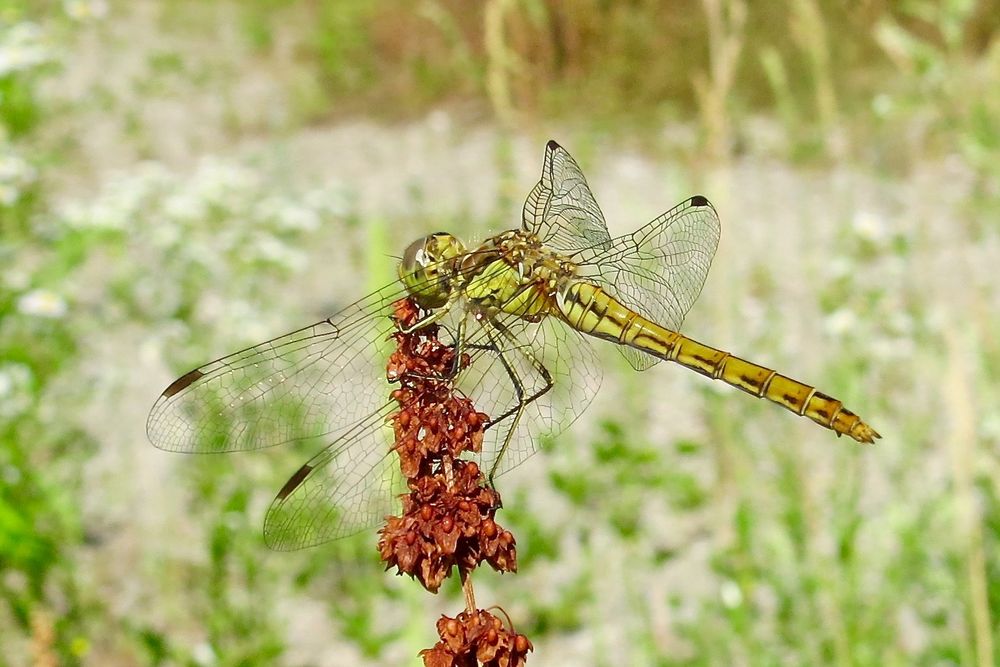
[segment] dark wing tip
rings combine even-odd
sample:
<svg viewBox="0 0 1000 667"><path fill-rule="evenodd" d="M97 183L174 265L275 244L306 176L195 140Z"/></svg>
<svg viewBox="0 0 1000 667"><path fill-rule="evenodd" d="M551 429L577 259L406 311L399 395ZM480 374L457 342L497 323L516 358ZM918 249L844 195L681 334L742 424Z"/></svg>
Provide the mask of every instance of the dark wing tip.
<svg viewBox="0 0 1000 667"><path fill-rule="evenodd" d="M169 385L162 393L162 397L169 398L177 394L205 375L199 369L195 369L182 376Z"/></svg>
<svg viewBox="0 0 1000 667"><path fill-rule="evenodd" d="M549 151L554 151L559 149L562 147L554 140L549 140L546 145L546 149Z"/></svg>
<svg viewBox="0 0 1000 667"><path fill-rule="evenodd" d="M690 200L690 205L694 207L699 207L712 206L708 200L705 196L701 195L693 195Z"/></svg>
<svg viewBox="0 0 1000 667"><path fill-rule="evenodd" d="M302 543L301 535L296 535L294 530L290 528L289 523L290 518L284 513L283 506L284 501L298 488L314 469L313 465L306 463L299 468L288 480L277 494L269 509L264 522L263 535L266 545L274 551L294 551L309 545L313 543Z"/></svg>
<svg viewBox="0 0 1000 667"><path fill-rule="evenodd" d="M306 463L293 474L277 494L276 501L283 501L297 488L313 469L312 464Z"/></svg>
<svg viewBox="0 0 1000 667"><path fill-rule="evenodd" d="M264 542L271 549L275 551L295 551L318 543L314 537L309 541L305 541L302 534L289 523L295 518L287 514L288 510L283 506L286 499L299 488L315 467L307 462L291 476L275 497L264 519Z"/></svg>

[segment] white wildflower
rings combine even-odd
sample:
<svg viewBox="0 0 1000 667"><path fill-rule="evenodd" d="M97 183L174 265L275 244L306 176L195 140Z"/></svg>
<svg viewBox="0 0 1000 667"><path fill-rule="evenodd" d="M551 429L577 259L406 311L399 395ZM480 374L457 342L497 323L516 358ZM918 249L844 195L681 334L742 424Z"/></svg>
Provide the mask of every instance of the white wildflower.
<svg viewBox="0 0 1000 667"><path fill-rule="evenodd" d="M345 217L349 212L349 198L341 187L333 185L323 188L313 189L307 192L300 198L302 205L317 212L319 216Z"/></svg>
<svg viewBox="0 0 1000 667"><path fill-rule="evenodd" d="M58 215L60 223L72 229L84 227L88 214L86 206L80 202L65 202L58 205Z"/></svg>
<svg viewBox="0 0 1000 667"><path fill-rule="evenodd" d="M894 360L905 360L911 358L914 354L916 350L915 344L911 339L891 336L878 335L870 338L867 342L867 350L871 357L879 359L883 361Z"/></svg>
<svg viewBox="0 0 1000 667"><path fill-rule="evenodd" d="M75 20L82 22L104 18L108 12L108 4L106 0L64 0L63 4L63 8L67 16Z"/></svg>
<svg viewBox="0 0 1000 667"><path fill-rule="evenodd" d="M881 217L869 211L862 210L857 212L854 217L852 224L853 230L858 237L863 240L877 245L882 243L887 239L888 235L885 222Z"/></svg>
<svg viewBox="0 0 1000 667"><path fill-rule="evenodd" d="M1000 415L990 412L980 417L979 431L982 437L996 442L1000 442Z"/></svg>
<svg viewBox="0 0 1000 667"><path fill-rule="evenodd" d="M156 248L170 248L179 244L184 238L184 231L180 225L171 220L160 221L156 224L148 225L149 229L149 237Z"/></svg>
<svg viewBox="0 0 1000 667"><path fill-rule="evenodd" d="M872 109L877 116L883 118L887 117L893 110L894 104L892 99L887 93L880 93L875 96L872 101Z"/></svg>
<svg viewBox="0 0 1000 667"><path fill-rule="evenodd" d="M136 209L127 205L114 191L95 201L87 214L79 219L81 227L111 230L122 230L126 228Z"/></svg>
<svg viewBox="0 0 1000 667"><path fill-rule="evenodd" d="M14 25L0 35L0 77L19 72L30 70L55 60L55 55L50 47L42 30L38 25L30 22L22 22Z"/></svg>
<svg viewBox="0 0 1000 667"><path fill-rule="evenodd" d="M8 147L0 158L0 180L10 182L25 182L34 180L36 173L33 167L24 159L12 151Z"/></svg>
<svg viewBox="0 0 1000 667"><path fill-rule="evenodd" d="M169 183L167 173L162 166L152 163L142 163L130 172L117 174L111 178L100 194L90 204L74 203L63 205L61 211L62 222L69 227L83 229L125 230L134 227L136 223L144 221L159 210L154 204L160 191Z"/></svg>
<svg viewBox="0 0 1000 667"><path fill-rule="evenodd" d="M274 332L273 325L269 323L259 310L259 304L250 302L245 299L238 298L236 299L228 299L213 304L209 303L207 309L215 311L218 315L218 320L229 324L228 330L219 332L223 337L231 339L238 339L250 342L267 339Z"/></svg>
<svg viewBox="0 0 1000 667"><path fill-rule="evenodd" d="M719 593L722 602L725 607L729 609L733 609L741 605L743 601L743 595L737 583L727 579L721 584Z"/></svg>
<svg viewBox="0 0 1000 667"><path fill-rule="evenodd" d="M896 336L907 337L912 335L914 328L914 319L907 313L901 309L895 311L890 314L887 320L887 329Z"/></svg>
<svg viewBox="0 0 1000 667"><path fill-rule="evenodd" d="M276 218L281 228L286 230L297 231L313 231L319 228L321 222L319 214L315 210L289 202L286 205L277 210Z"/></svg>
<svg viewBox="0 0 1000 667"><path fill-rule="evenodd" d="M115 182L121 182L136 190L143 192L145 196L173 187L177 180L176 174L168 169L164 164L151 160L147 160L140 163L135 167L121 174Z"/></svg>
<svg viewBox="0 0 1000 667"><path fill-rule="evenodd" d="M23 158L8 147L2 147L0 151L0 205L9 206L15 203L22 195L26 187L35 181L37 177L36 170Z"/></svg>
<svg viewBox="0 0 1000 667"><path fill-rule="evenodd" d="M0 367L0 400L7 398L13 392L14 384L13 380L8 373L4 372L5 368Z"/></svg>
<svg viewBox="0 0 1000 667"><path fill-rule="evenodd" d="M17 310L25 315L50 318L60 318L67 313L67 305L64 299L56 293L43 289L36 289L19 296L17 303Z"/></svg>
<svg viewBox="0 0 1000 667"><path fill-rule="evenodd" d="M266 261L270 262L294 271L303 268L306 263L306 256L300 251L294 249L273 236L263 235L255 242L255 249L259 257Z"/></svg>
<svg viewBox="0 0 1000 667"><path fill-rule="evenodd" d="M855 266L853 261L847 257L842 255L838 255L833 257L830 261L825 264L827 276L831 280L839 280L847 277L855 272Z"/></svg>
<svg viewBox="0 0 1000 667"><path fill-rule="evenodd" d="M198 221L205 218L207 214L206 202L194 193L189 191L181 190L170 195L166 198L163 204L165 214L174 219L184 222Z"/></svg>
<svg viewBox="0 0 1000 667"><path fill-rule="evenodd" d="M246 197L257 191L258 185L254 174L251 170L236 164L228 163L216 158L206 157L201 161L196 170L193 180L196 185L195 195L199 196L211 205L227 207L237 206L245 201Z"/></svg>
<svg viewBox="0 0 1000 667"><path fill-rule="evenodd" d="M208 667L217 664L218 660L216 654L210 643L203 642L194 646L192 650L192 658L195 663L203 667Z"/></svg>
<svg viewBox="0 0 1000 667"><path fill-rule="evenodd" d="M0 417L11 418L28 410L31 404L32 399L30 390L33 376L29 367L20 363L6 363L0 365Z"/></svg>
<svg viewBox="0 0 1000 667"><path fill-rule="evenodd" d="M953 318L947 307L937 304L931 304L928 308L926 313L922 319L922 324L929 332L938 333L942 332L945 328L951 324Z"/></svg>
<svg viewBox="0 0 1000 667"><path fill-rule="evenodd" d="M20 197L20 190L8 184L0 182L0 205L7 206L13 205Z"/></svg>
<svg viewBox="0 0 1000 667"><path fill-rule="evenodd" d="M858 325L858 320L853 311L847 308L842 308L835 311L825 318L824 323L824 329L833 336L838 337L848 333Z"/></svg>

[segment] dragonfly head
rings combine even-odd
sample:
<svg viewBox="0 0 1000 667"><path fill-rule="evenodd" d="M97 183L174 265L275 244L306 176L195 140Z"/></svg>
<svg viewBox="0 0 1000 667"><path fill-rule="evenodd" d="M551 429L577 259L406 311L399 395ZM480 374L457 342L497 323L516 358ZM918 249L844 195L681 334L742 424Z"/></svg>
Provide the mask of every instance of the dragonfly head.
<svg viewBox="0 0 1000 667"><path fill-rule="evenodd" d="M409 293L424 308L438 308L446 304L452 289L450 279L454 265L453 260L466 253L465 245L459 239L445 232L438 232L419 239L407 247L398 268L399 277Z"/></svg>

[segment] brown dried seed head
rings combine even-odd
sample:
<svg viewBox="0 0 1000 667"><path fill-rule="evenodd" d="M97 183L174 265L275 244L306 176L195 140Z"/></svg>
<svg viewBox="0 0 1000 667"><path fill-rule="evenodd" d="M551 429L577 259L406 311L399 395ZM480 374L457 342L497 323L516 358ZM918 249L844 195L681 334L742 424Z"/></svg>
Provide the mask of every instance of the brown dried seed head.
<svg viewBox="0 0 1000 667"><path fill-rule="evenodd" d="M514 648L516 652L520 653L524 653L528 651L531 647L531 643L525 635L521 634L517 634L514 641Z"/></svg>
<svg viewBox="0 0 1000 667"><path fill-rule="evenodd" d="M441 526L444 532L450 532L455 524L451 516L445 516L441 522Z"/></svg>
<svg viewBox="0 0 1000 667"><path fill-rule="evenodd" d="M432 508L428 505L423 505L420 510L420 515L421 519L425 521L429 521L433 516L433 512Z"/></svg>
<svg viewBox="0 0 1000 667"><path fill-rule="evenodd" d="M495 522L491 519L486 519L482 525L482 534L487 538L491 539L496 536L497 532L497 527Z"/></svg>

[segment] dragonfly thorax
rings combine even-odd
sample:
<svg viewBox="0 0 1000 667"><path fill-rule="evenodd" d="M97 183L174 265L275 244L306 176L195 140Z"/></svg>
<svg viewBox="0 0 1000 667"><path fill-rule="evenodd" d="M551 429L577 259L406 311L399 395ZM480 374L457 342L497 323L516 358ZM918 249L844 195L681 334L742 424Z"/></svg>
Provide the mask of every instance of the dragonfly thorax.
<svg viewBox="0 0 1000 667"><path fill-rule="evenodd" d="M517 270L524 282L531 282L541 286L550 283L549 289L554 289L557 282L576 275L576 266L569 258L545 245L535 234L521 230L514 230L499 237L500 254L504 261Z"/></svg>
<svg viewBox="0 0 1000 667"><path fill-rule="evenodd" d="M462 274L459 280L463 295L482 313L506 312L531 321L538 321L550 312L559 289L575 275L576 271L569 259L548 247L533 233L523 230L511 230L489 239L462 262Z"/></svg>
<svg viewBox="0 0 1000 667"><path fill-rule="evenodd" d="M451 279L454 274L455 260L467 253L464 244L456 237L445 232L439 232L421 238L410 244L405 251L398 267L399 278L410 294L422 307L430 309L438 308L446 304L453 289Z"/></svg>

